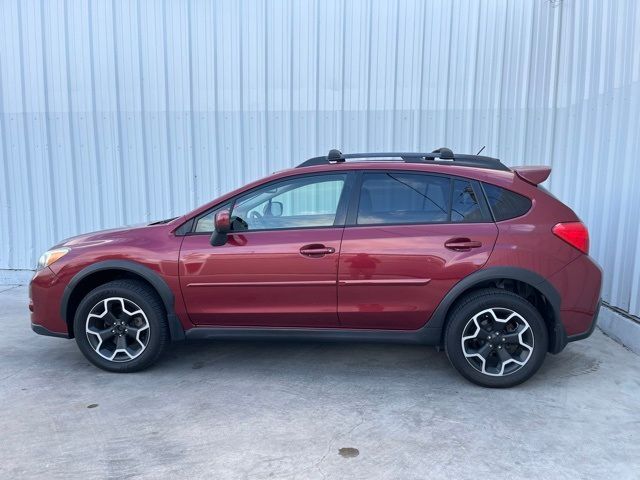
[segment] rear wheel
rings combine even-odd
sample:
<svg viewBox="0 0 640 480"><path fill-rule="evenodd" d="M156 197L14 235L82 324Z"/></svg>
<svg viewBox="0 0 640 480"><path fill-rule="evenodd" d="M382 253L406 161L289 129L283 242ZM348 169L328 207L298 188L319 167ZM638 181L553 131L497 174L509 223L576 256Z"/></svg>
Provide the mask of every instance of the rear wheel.
<svg viewBox="0 0 640 480"><path fill-rule="evenodd" d="M166 315L162 304L155 291L143 283L135 280L116 280L100 286L90 292L81 302L76 312L74 323L75 338L78 346L87 359L100 368L115 372L129 372L138 371L148 367L158 359L165 347L169 336Z"/></svg>
<svg viewBox="0 0 640 480"><path fill-rule="evenodd" d="M450 314L445 335L445 347L448 357L455 368L467 379L477 384L487 387L510 387L523 382L532 376L541 366L548 348L548 333L544 320L535 307L526 300L511 292L495 288L489 288L473 292L460 302Z"/></svg>

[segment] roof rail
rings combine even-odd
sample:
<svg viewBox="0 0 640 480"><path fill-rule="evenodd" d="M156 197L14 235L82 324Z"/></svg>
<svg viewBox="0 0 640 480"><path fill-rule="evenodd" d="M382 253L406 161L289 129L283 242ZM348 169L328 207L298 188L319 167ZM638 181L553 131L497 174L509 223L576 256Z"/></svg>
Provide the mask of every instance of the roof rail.
<svg viewBox="0 0 640 480"><path fill-rule="evenodd" d="M445 159L454 159L454 156L452 150L448 148L444 147L441 147L437 149L432 151L432 153L436 154L440 154L440 158Z"/></svg>
<svg viewBox="0 0 640 480"><path fill-rule="evenodd" d="M458 166L469 166L479 168L483 168L507 171L511 170L498 159L486 156L463 154L454 154L450 148L442 147L429 153L393 152L357 153L344 154L337 149L333 149L325 156L313 157L298 165L297 168L322 165L343 163L350 159L360 159L377 158L381 159L392 158L398 158L407 163L424 163L451 164L451 162Z"/></svg>

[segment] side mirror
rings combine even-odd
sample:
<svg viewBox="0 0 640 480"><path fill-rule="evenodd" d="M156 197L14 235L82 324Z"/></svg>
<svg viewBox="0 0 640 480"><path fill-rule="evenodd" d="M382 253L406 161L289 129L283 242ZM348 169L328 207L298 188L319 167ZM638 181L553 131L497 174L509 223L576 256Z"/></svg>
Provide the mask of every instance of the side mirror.
<svg viewBox="0 0 640 480"><path fill-rule="evenodd" d="M231 229L231 216L229 210L222 210L215 215L214 224L214 231L211 237L210 242L212 246L220 246L225 244L227 240L227 236Z"/></svg>

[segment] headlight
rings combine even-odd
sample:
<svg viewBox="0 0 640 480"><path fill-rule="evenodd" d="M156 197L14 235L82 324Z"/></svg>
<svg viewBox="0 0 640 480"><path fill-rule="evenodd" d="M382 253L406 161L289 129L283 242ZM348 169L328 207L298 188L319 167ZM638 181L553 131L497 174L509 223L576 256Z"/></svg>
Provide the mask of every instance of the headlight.
<svg viewBox="0 0 640 480"><path fill-rule="evenodd" d="M38 270L49 266L58 260L69 252L71 250L68 248L60 248L56 249L50 250L46 252L39 258L38 263Z"/></svg>

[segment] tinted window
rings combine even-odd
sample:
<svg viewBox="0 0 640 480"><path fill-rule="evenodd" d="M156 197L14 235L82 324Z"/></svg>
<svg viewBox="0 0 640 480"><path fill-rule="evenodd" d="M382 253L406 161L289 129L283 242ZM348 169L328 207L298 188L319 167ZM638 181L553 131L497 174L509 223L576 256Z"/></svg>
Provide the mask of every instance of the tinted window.
<svg viewBox="0 0 640 480"><path fill-rule="evenodd" d="M418 174L388 173L364 173L360 195L357 219L358 224L428 223L448 222L449 218L449 204L450 180L445 177Z"/></svg>
<svg viewBox="0 0 640 480"><path fill-rule="evenodd" d="M341 194L345 183L346 174L331 174L299 177L266 186L255 190L248 194L238 198L233 208L232 215L240 218L248 225L242 230L254 230L320 227L334 226L335 219ZM234 221L234 226L243 224Z"/></svg>
<svg viewBox="0 0 640 480"><path fill-rule="evenodd" d="M501 221L517 217L525 214L530 209L532 204L530 199L514 192L489 184L483 184L487 199L496 221Z"/></svg>
<svg viewBox="0 0 640 480"><path fill-rule="evenodd" d="M454 180L454 184L452 197L451 218L451 222L478 222L483 221L481 209L470 182L463 180Z"/></svg>

